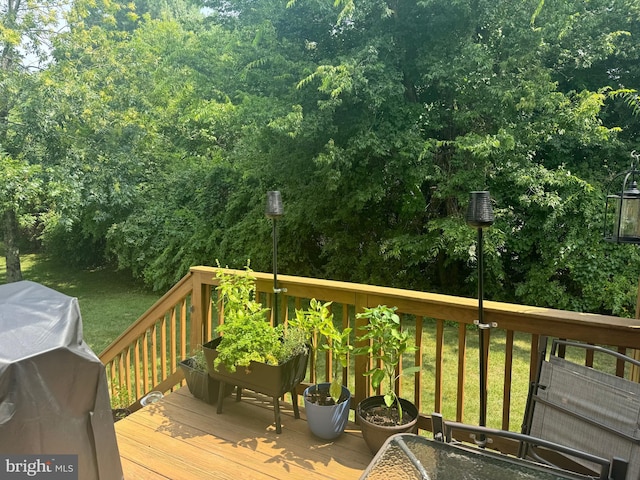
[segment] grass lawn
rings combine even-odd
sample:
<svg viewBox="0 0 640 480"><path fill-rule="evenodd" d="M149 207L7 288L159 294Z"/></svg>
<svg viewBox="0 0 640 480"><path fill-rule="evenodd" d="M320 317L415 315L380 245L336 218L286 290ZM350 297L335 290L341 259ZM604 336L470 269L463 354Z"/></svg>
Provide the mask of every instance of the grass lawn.
<svg viewBox="0 0 640 480"><path fill-rule="evenodd" d="M78 299L82 316L85 341L98 355L159 298L159 294L151 292L135 281L125 272L117 272L110 269L82 270L70 267L62 261L40 254L21 255L21 262L24 279L36 282ZM6 283L6 266L4 257L0 257L0 283Z"/></svg>

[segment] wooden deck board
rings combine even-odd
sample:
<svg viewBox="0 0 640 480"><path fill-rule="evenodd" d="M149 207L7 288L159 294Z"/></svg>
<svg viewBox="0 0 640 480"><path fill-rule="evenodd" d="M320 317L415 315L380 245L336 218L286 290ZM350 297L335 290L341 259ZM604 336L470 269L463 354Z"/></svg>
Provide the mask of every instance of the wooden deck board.
<svg viewBox="0 0 640 480"><path fill-rule="evenodd" d="M356 426L350 423L345 434L333 441L320 440L309 432L301 408L302 419L295 420L290 404L282 404L282 434L275 433L273 410L268 398L246 392L241 402L235 402L232 396L225 400L223 413L218 415L215 408L192 397L185 387L163 398L159 403L141 409L115 425L126 480L165 479L177 480L218 479L241 480L248 479L265 480L302 478L306 480L325 479L345 480L358 478L373 458Z"/></svg>

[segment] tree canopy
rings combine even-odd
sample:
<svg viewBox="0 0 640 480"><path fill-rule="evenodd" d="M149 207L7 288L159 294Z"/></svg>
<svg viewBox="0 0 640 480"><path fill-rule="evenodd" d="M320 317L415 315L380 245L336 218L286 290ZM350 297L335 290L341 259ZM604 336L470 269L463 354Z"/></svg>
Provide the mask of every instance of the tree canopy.
<svg viewBox="0 0 640 480"><path fill-rule="evenodd" d="M275 1L271 0L77 1L66 11L67 27L56 36L47 67L26 77L20 101L10 104L5 118L21 118L22 128L0 137L1 164L24 180L24 193L42 184L39 202L21 202L38 226L35 230L48 251L81 262L115 262L155 288L167 289L193 265L220 263L241 268L249 257L255 271L271 269L271 225L264 215L266 190L281 190L286 212L279 224L279 268L281 272L465 295L475 294L475 233L463 220L470 190L491 190L497 222L486 231L486 293L492 299L576 310L632 315L640 269L637 247L602 242L604 199L612 175L629 167L631 150L639 150L640 8L635 0L545 2L541 0L449 0Z"/></svg>

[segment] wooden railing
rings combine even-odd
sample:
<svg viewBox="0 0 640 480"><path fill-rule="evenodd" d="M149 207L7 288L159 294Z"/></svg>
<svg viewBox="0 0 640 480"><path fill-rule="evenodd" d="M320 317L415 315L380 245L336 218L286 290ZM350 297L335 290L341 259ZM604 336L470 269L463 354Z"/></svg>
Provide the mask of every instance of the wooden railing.
<svg viewBox="0 0 640 480"><path fill-rule="evenodd" d="M442 412L446 418L477 424L478 394L478 370L477 327L472 325L477 316L477 299L334 281L279 275L279 285L285 292L278 295L283 322L311 298L332 302L334 318L357 331L363 320L357 319L355 313L380 304L398 307L398 313L403 314L403 327L412 332L418 351L404 359L405 365L420 365L422 370L401 381L402 396L413 401L422 413L419 428L431 430L430 412ZM217 318L215 267L194 267L188 274L99 356L106 366L112 395L127 399L134 410L141 396L152 390L168 392L184 382L177 363L214 335ZM491 330L490 348L485 353L490 369L489 402L489 426L511 430L519 430L529 382L536 370L538 341L541 336L564 338L620 349L640 349L640 324L639 320L484 301L484 320L498 325ZM343 377L353 396L353 406L371 393L368 377L363 376L369 365L368 358L360 356L351 359ZM255 272L257 290L268 307L273 302L273 275ZM585 364L593 363L593 358L585 358ZM331 366L324 362L325 373Z"/></svg>

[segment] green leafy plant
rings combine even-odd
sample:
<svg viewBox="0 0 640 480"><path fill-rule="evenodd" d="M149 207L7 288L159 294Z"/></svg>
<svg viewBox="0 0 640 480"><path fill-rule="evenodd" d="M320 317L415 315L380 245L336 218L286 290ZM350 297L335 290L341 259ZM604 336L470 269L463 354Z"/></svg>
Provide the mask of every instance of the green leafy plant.
<svg viewBox="0 0 640 480"><path fill-rule="evenodd" d="M218 334L222 335L222 339L216 349L218 354L214 364L217 370L222 363L230 372L235 372L238 366L248 368L252 361L274 365L278 365L304 350L303 336L291 329L284 330L283 326L274 327L269 323L267 315L269 309L265 308L255 298L255 279L248 263L243 274L232 274L219 270L216 275L219 281L217 289L222 299L224 323L217 327Z"/></svg>
<svg viewBox="0 0 640 480"><path fill-rule="evenodd" d="M346 328L341 331L336 329L328 339L329 343L326 348L330 349L333 357L333 366L334 372L330 388L330 394L333 399L337 403L342 391L342 383L340 370L347 366L348 357L348 353L353 350L353 346L349 342L349 338L352 328Z"/></svg>
<svg viewBox="0 0 640 480"><path fill-rule="evenodd" d="M110 399L111 409L125 409L129 407L133 402L131 394L127 390L122 388L118 388L115 393L111 395Z"/></svg>
<svg viewBox="0 0 640 480"><path fill-rule="evenodd" d="M367 319L369 323L359 328L365 332L357 338L358 342L367 342L368 345L357 348L355 353L370 355L374 367L363 374L371 377L372 386L377 389L384 381L384 399L386 406L390 409L395 405L398 411L400 421L402 421L402 408L395 387L395 381L400 375L419 371L420 367L411 367L397 373L399 364L403 354L415 351L417 347L409 344L410 336L407 331L402 331L400 318L395 312L397 307L388 307L384 304L371 308L365 308L364 312L357 314L357 318Z"/></svg>
<svg viewBox="0 0 640 480"><path fill-rule="evenodd" d="M206 363L206 359L203 351L201 345L193 354L191 358L191 366L195 369L203 372L207 371Z"/></svg>
<svg viewBox="0 0 640 480"><path fill-rule="evenodd" d="M332 302L323 303L313 298L310 302L309 308L305 310L296 309L296 316L288 323L293 327L305 333L310 346L314 367L317 369L318 351L322 349L331 353L333 359L332 378L330 385L329 394L336 404L338 402L342 391L342 382L339 370L346 366L348 352L353 348L348 341L351 328L347 328L341 331L335 327L332 314L329 308ZM318 389L317 372L314 376L316 383L316 392Z"/></svg>

